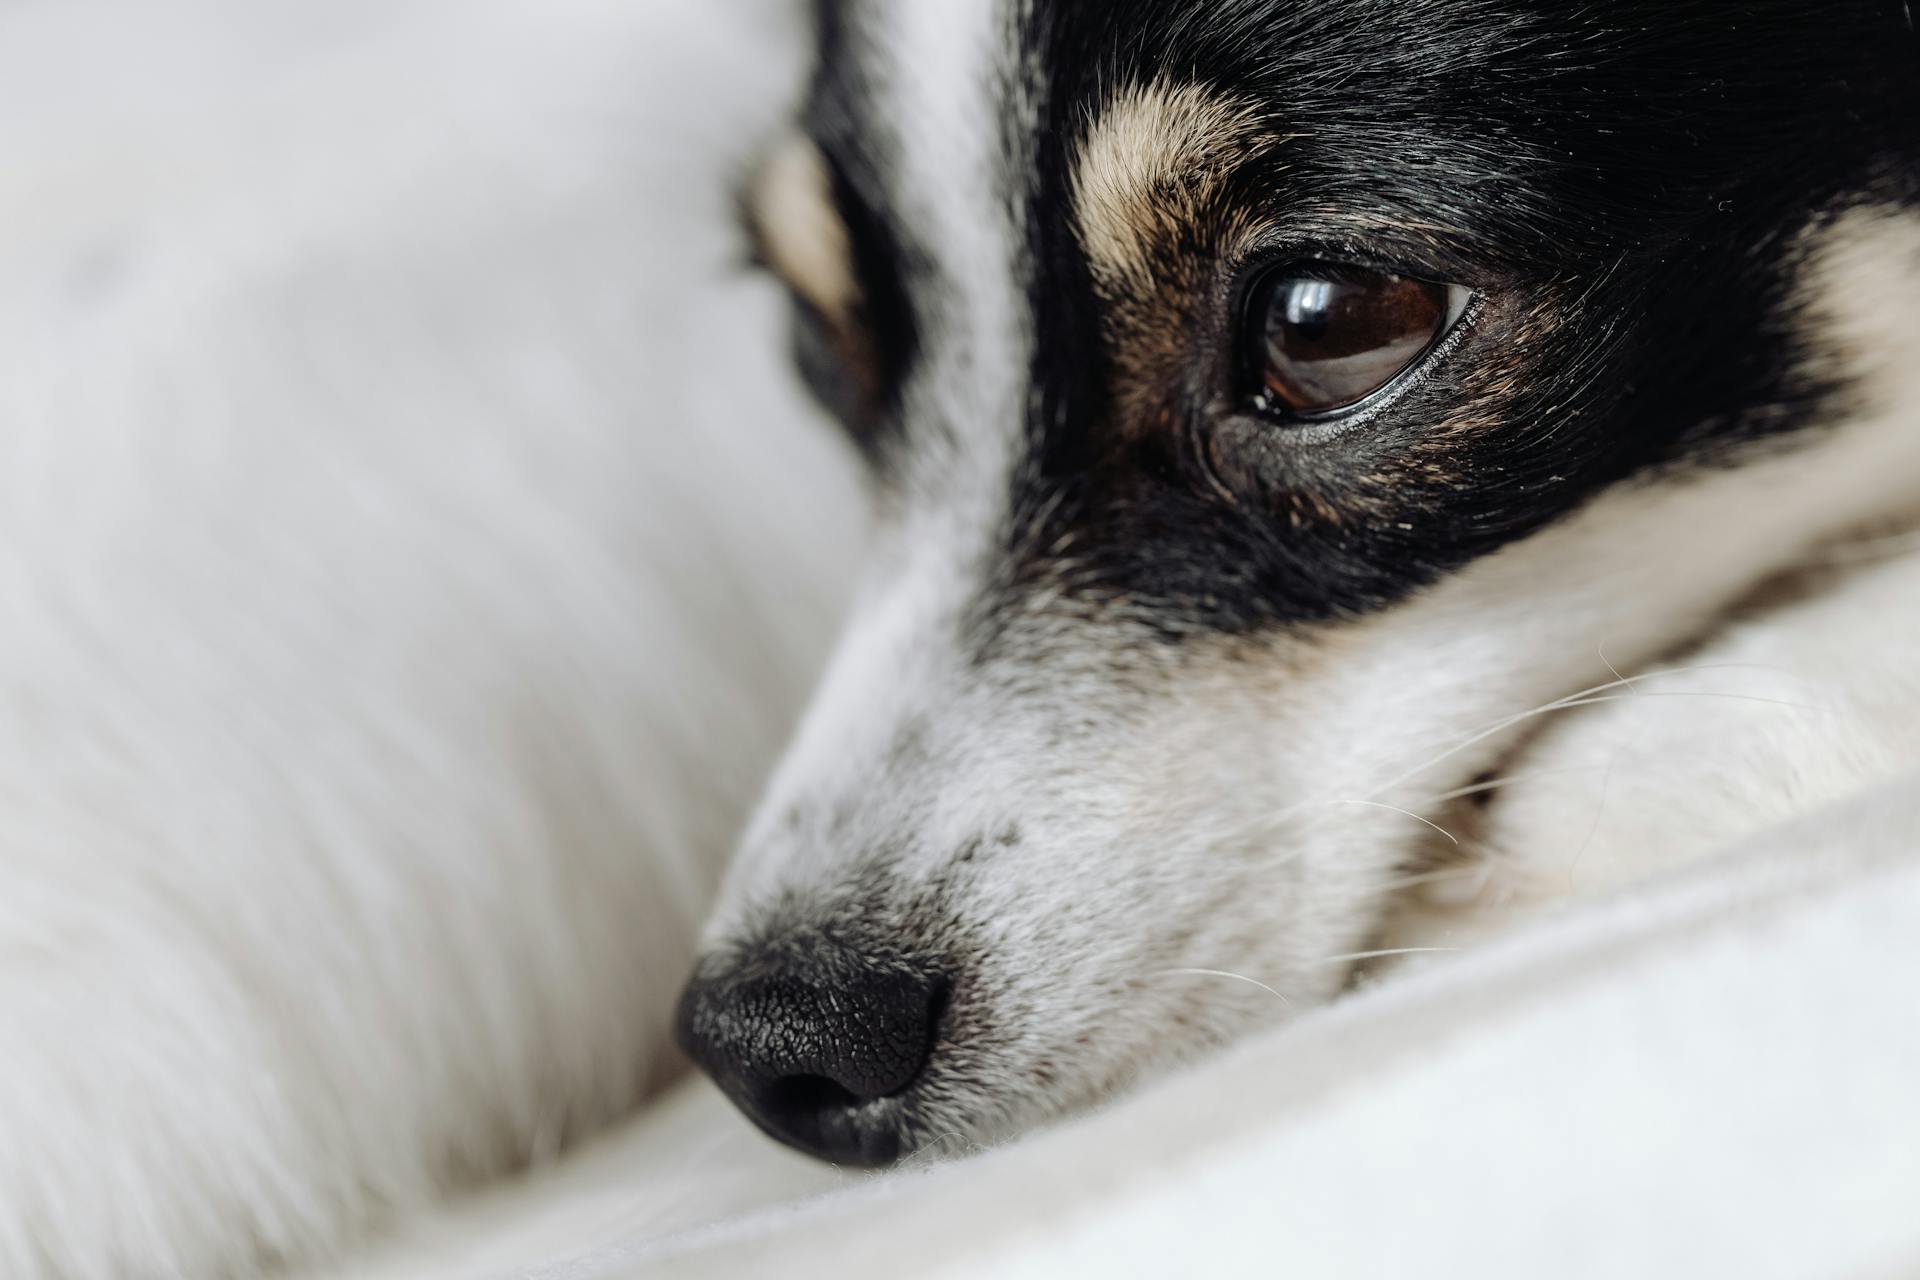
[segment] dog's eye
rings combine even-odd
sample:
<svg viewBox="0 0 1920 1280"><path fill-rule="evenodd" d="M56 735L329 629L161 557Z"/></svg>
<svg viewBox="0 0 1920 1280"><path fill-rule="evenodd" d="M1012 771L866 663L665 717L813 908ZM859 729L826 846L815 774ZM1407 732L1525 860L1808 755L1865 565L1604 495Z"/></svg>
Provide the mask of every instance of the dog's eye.
<svg viewBox="0 0 1920 1280"><path fill-rule="evenodd" d="M1265 409L1308 417L1349 409L1379 392L1417 362L1461 314L1472 295L1461 288L1354 266L1312 262L1278 267L1259 281L1250 296L1245 323L1245 368L1254 397Z"/></svg>

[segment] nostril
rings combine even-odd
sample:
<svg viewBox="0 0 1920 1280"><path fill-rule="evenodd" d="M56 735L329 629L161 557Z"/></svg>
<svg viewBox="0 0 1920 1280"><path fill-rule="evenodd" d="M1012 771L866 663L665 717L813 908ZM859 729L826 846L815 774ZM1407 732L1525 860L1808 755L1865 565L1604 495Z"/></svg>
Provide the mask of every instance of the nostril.
<svg viewBox="0 0 1920 1280"><path fill-rule="evenodd" d="M857 1107L863 1099L844 1086L826 1076L810 1074L802 1074L779 1078L767 1090L764 1102L769 1111L788 1116L815 1116L830 1111Z"/></svg>
<svg viewBox="0 0 1920 1280"><path fill-rule="evenodd" d="M872 1167L883 1166L897 1160L903 1138L894 1118L875 1114L867 1099L827 1076L805 1073L781 1077L754 1094L735 1095L743 1110L763 1128L782 1141L830 1161Z"/></svg>

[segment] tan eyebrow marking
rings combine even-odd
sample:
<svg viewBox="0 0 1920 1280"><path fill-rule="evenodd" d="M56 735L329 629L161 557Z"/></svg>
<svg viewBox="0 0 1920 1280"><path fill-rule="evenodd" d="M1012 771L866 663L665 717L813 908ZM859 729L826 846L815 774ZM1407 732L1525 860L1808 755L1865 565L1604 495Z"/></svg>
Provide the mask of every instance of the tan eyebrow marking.
<svg viewBox="0 0 1920 1280"><path fill-rule="evenodd" d="M747 188L747 210L758 245L769 266L812 306L836 325L846 325L856 317L863 300L855 273L850 238L833 199L830 171L818 148L802 134L793 131L768 153Z"/></svg>
<svg viewBox="0 0 1920 1280"><path fill-rule="evenodd" d="M1150 283L1155 247L1175 243L1197 225L1237 164L1273 141L1261 132L1258 108L1196 85L1172 86L1162 84L1130 89L1105 105L1093 119L1079 147L1073 171L1072 200L1082 242L1098 280L1105 286L1139 288Z"/></svg>

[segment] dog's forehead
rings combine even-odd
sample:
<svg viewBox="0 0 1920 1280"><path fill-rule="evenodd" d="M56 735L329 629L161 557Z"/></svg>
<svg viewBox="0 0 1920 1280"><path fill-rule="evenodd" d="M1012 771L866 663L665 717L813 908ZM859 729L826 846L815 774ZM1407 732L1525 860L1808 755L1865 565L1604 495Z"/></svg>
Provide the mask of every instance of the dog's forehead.
<svg viewBox="0 0 1920 1280"><path fill-rule="evenodd" d="M1534 252L1544 265L1572 239L1593 254L1658 233L1684 238L1697 192L1750 175L1756 159L1804 140L1810 120L1859 130L1861 109L1885 97L1871 50L1909 33L1888 0L1775 0L1746 8L1737 22L1666 0L1622 0L1599 8L1580 0L1377 0L1363 6L1327 0L963 0L908 6L878 0L822 0L823 82L831 87L830 139L891 171L878 196L919 232L921 255L936 265L958 255L951 232L1012 216L1028 264L1046 255L1046 220L1068 208L1059 196L1091 139L1131 145L1140 181L1220 161L1220 150L1248 133L1204 126L1257 121L1286 143L1282 203L1293 220L1367 204L1405 224L1425 218L1438 229L1477 228L1515 257ZM1657 185L1672 189L1671 206L1650 199ZM1577 226L1565 216L1576 200L1586 215ZM1807 163L1780 150L1780 164Z"/></svg>

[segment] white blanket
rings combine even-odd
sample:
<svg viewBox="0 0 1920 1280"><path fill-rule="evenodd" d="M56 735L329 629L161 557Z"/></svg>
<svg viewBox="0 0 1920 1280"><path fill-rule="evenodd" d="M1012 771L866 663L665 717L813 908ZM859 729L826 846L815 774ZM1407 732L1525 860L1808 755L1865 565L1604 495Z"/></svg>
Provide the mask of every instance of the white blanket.
<svg viewBox="0 0 1920 1280"><path fill-rule="evenodd" d="M792 1195L806 1182L697 1087L559 1180L474 1207L408 1252L351 1280L530 1277L600 1280L645 1276L1002 1277L1226 1275L1536 1277L1902 1277L1920 1274L1920 1020L1911 987L1920 967L1920 779L1909 779L1696 868L1350 999L1097 1116L954 1166L871 1179L779 1209L741 1212L758 1198Z"/></svg>

